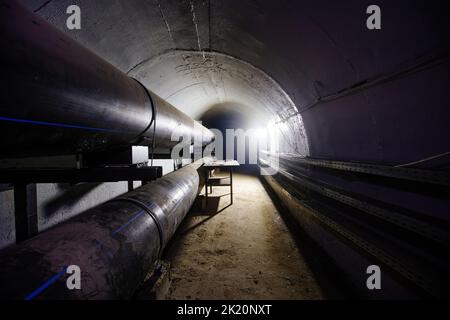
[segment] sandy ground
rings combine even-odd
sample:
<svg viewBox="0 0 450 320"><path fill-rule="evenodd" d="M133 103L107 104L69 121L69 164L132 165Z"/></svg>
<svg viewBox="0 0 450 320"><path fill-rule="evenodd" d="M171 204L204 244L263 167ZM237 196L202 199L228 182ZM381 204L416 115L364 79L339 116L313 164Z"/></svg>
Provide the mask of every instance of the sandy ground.
<svg viewBox="0 0 450 320"><path fill-rule="evenodd" d="M258 178L254 176L243 174L234 174L234 204L230 206L229 187L214 187L207 209L202 209L200 203L196 204L188 215L165 253L164 260L170 261L172 282L169 295L169 299L322 299L324 296L294 239ZM199 203L204 199L199 198Z"/></svg>

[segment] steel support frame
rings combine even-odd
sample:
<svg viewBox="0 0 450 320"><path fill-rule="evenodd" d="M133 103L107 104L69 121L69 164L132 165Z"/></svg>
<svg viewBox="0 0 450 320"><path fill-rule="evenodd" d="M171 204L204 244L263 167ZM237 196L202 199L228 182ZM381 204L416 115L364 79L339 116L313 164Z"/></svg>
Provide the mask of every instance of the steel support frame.
<svg viewBox="0 0 450 320"><path fill-rule="evenodd" d="M293 154L279 154L278 157L283 160L292 161L300 165L306 166L305 165L355 173L392 178L409 181L422 182L435 185L450 186L450 173L442 171L422 169L408 168L364 163L328 160L311 158Z"/></svg>

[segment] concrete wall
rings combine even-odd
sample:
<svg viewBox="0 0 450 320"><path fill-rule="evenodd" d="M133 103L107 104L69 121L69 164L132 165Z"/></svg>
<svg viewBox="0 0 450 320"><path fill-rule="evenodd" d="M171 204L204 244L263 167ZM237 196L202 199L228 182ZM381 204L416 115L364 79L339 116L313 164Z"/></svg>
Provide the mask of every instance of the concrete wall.
<svg viewBox="0 0 450 320"><path fill-rule="evenodd" d="M49 228L97 205L120 195L128 191L128 186L127 182L115 182L113 183L85 183L72 186L65 184L39 184L37 187L38 209L38 227L40 232Z"/></svg>
<svg viewBox="0 0 450 320"><path fill-rule="evenodd" d="M68 184L37 184L38 222L38 228L40 232L45 230L76 215L96 206L104 202L129 191L127 182L115 182L113 183L85 183L72 186ZM5 192L0 192L0 249L15 243L14 202L14 192L10 190ZM138 187L141 183L136 181L135 186Z"/></svg>
<svg viewBox="0 0 450 320"><path fill-rule="evenodd" d="M338 268L342 278L346 280L350 285L354 294L360 298L367 299L418 299L419 297L401 282L396 278L387 272L383 272L383 290L367 290L366 284L367 276L366 270L368 266L380 263L375 259L366 254L365 255L363 250L358 249L348 241L342 241L342 235L339 235L335 232L330 232L330 226L320 219L318 214L306 206L300 201L289 193L274 177L266 176L265 179L269 187L283 203L288 212L301 228L323 251L330 259L334 266Z"/></svg>

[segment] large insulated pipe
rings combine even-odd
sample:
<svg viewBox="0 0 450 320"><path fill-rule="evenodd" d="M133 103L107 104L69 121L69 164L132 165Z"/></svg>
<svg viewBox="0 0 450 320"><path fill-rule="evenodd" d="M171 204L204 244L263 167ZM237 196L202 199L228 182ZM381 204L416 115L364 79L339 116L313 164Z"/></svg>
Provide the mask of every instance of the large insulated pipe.
<svg viewBox="0 0 450 320"><path fill-rule="evenodd" d="M0 97L0 149L0 158L10 157L81 153L104 150L108 148L135 145L151 145L155 133L157 147L167 149L173 147L179 141L171 141L172 133L176 136L199 137L204 146L213 139L213 134L208 130L183 113L95 54L82 46L41 18L23 8L17 1L2 1L0 7L1 43L0 60L2 83L2 93ZM156 132L153 127L156 123Z"/></svg>
<svg viewBox="0 0 450 320"><path fill-rule="evenodd" d="M22 243L8 248L0 252L0 299L126 299L130 298L152 268L160 253L179 225L192 205L201 187L197 164L192 164L148 184L136 190L114 199L77 216ZM70 276L65 269L73 264L81 269L81 289L68 290L67 282Z"/></svg>

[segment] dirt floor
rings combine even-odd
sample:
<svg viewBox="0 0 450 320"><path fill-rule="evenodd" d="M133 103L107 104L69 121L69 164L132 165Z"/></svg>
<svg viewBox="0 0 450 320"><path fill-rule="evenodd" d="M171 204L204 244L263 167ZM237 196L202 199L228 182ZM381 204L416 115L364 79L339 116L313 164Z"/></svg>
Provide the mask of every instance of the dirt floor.
<svg viewBox="0 0 450 320"><path fill-rule="evenodd" d="M307 264L299 248L258 177L246 174L234 174L234 204L230 206L229 187L214 187L207 209L201 209L202 196L189 213L173 241L166 251L164 259L170 261L172 282L168 299L324 299L323 293Z"/></svg>

